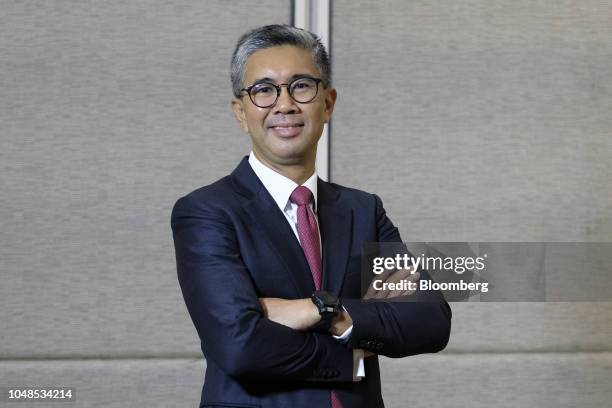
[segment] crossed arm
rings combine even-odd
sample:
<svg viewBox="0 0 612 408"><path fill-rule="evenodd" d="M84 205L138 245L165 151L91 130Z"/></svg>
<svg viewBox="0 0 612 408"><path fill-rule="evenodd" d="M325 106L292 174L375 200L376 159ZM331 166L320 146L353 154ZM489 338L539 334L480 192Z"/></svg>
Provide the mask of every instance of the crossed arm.
<svg viewBox="0 0 612 408"><path fill-rule="evenodd" d="M290 300L269 298L258 298L247 269L240 256L239 245L231 222L222 210L209 207L186 196L177 202L172 212L172 225L176 254L178 278L188 310L200 337L204 354L230 375L235 376L281 377L317 381L353 381L353 348L365 348L368 354L376 353L396 357L441 350L446 345L450 331L450 309L444 300L428 303L402 303L370 302L359 299L341 299L346 310L332 322L331 334L340 334L353 324L352 334L348 345L341 344L330 335L305 330L318 322L318 311L309 299ZM384 213L380 200L376 197L379 240L400 240L399 235ZM322 378L316 374L323 368L332 368L338 371L338 377Z"/></svg>
<svg viewBox="0 0 612 408"><path fill-rule="evenodd" d="M353 351L329 335L294 329L266 317L266 313L258 297L246 267L241 259L239 246L233 226L222 210L209 207L186 196L177 202L172 213L172 226L176 254L178 278L186 305L200 338L205 356L230 375L236 377L249 376L311 380L316 381L353 381ZM336 378L321 378L317 374L322 368L333 368L340 373Z"/></svg>
<svg viewBox="0 0 612 408"><path fill-rule="evenodd" d="M276 298L259 298L265 317L271 320L296 330L307 330L315 325L319 322L320 316L318 310L309 298L295 300ZM338 316L333 319L331 323L330 332L333 336L341 336L353 325L353 321L346 309L342 309ZM392 291L375 291L371 288L366 294L365 298L370 299L385 299L411 295L413 291L408 290L404 291L400 290ZM410 270L398 270L387 274L385 278L385 282L397 282L401 280L409 280L416 281L420 276L418 272L412 274ZM365 352L366 357L373 355L375 353L369 352Z"/></svg>

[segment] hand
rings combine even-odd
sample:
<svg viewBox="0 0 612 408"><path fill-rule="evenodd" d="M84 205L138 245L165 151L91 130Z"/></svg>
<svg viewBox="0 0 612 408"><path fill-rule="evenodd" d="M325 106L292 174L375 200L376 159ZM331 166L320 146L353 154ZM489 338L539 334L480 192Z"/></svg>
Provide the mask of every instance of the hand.
<svg viewBox="0 0 612 408"><path fill-rule="evenodd" d="M369 351L364 351L364 358L368 358L369 357L374 356L377 354Z"/></svg>
<svg viewBox="0 0 612 408"><path fill-rule="evenodd" d="M342 335L347 329L353 325L352 319L346 310L343 307L331 321L330 333L333 335L338 336Z"/></svg>
<svg viewBox="0 0 612 408"><path fill-rule="evenodd" d="M293 300L278 298L259 298L260 303L264 312L265 317L275 322L286 326L296 330L305 330L317 324L320 320L320 316L317 308L309 298Z"/></svg>
<svg viewBox="0 0 612 408"><path fill-rule="evenodd" d="M376 281L381 279L382 283L397 283L403 280L411 282L416 286L420 276L418 272L411 273L415 268L409 268L405 269L390 269L375 277ZM403 296L407 296L413 293L415 291L410 289L404 290L394 290L382 289L378 290L374 289L373 280L370 285L363 299L386 299Z"/></svg>

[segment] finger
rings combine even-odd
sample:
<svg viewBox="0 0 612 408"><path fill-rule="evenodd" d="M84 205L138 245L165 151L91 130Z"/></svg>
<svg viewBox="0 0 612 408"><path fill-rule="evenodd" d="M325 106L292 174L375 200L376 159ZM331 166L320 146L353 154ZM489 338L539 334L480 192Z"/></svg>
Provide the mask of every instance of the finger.
<svg viewBox="0 0 612 408"><path fill-rule="evenodd" d="M401 285L404 287L400 287L396 290L392 291L388 294L388 298L392 298L404 296L414 293L417 283L416 283L421 275L417 272L414 273L407 276L403 279L406 283L406 285Z"/></svg>
<svg viewBox="0 0 612 408"><path fill-rule="evenodd" d="M369 284L365 294L363 297L365 299L369 299L374 297L376 291L375 290L373 286L374 282L374 279L372 279Z"/></svg>
<svg viewBox="0 0 612 408"><path fill-rule="evenodd" d="M369 289L371 292L371 298L376 299L380 299L386 297L388 293L388 289L374 289L374 282L377 281L379 282L379 285L389 279L389 276L395 272L395 268L390 270L386 270L381 274L377 276L371 281Z"/></svg>
<svg viewBox="0 0 612 408"><path fill-rule="evenodd" d="M412 273L412 269L400 269L402 270L397 270L386 279L387 284L388 283L396 283L404 280L408 280L411 277Z"/></svg>
<svg viewBox="0 0 612 408"><path fill-rule="evenodd" d="M376 294L376 290L374 288L374 279L371 281L370 282L368 288L363 298L366 299L370 299L374 298Z"/></svg>
<svg viewBox="0 0 612 408"><path fill-rule="evenodd" d="M413 282L414 282L418 281L420 277L420 273L418 272L414 272L406 279L408 279Z"/></svg>
<svg viewBox="0 0 612 408"><path fill-rule="evenodd" d="M386 289L378 289L380 290L375 290L375 292L373 298L376 299L382 299L386 297L389 291Z"/></svg>
<svg viewBox="0 0 612 408"><path fill-rule="evenodd" d="M412 280L418 279L418 272L413 272L414 268L409 267L405 269L387 269L371 282L364 296L365 299L381 299L399 296L403 293L402 289L395 290L383 289L376 290L374 287L374 280L382 281L384 283L397 283L403 280ZM382 287L387 287L386 285Z"/></svg>
<svg viewBox="0 0 612 408"><path fill-rule="evenodd" d="M396 283L402 280L407 279L410 275L410 270L399 270L394 273L394 274L390 275L386 281L387 282L392 283Z"/></svg>
<svg viewBox="0 0 612 408"><path fill-rule="evenodd" d="M420 273L416 272L414 274L410 276L407 280L410 282L409 289L408 289L404 291L398 296L408 296L414 293L416 290L418 286L418 282L420 277Z"/></svg>
<svg viewBox="0 0 612 408"><path fill-rule="evenodd" d="M411 281L412 269L403 269L398 271L387 279L386 283L392 283L399 284L403 282ZM400 296L407 289L397 284L398 288L397 289L389 290L387 294L386 293L386 298L392 298Z"/></svg>
<svg viewBox="0 0 612 408"><path fill-rule="evenodd" d="M374 282L379 281L384 282L390 275L396 271L395 269L386 269L380 274L374 275L372 279L369 284L368 289L364 295L364 299L380 298L380 291L374 288Z"/></svg>

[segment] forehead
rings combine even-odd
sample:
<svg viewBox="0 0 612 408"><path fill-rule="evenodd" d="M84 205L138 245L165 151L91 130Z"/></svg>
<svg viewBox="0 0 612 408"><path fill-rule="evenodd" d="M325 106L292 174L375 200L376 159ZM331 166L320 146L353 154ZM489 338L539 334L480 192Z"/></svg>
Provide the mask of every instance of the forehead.
<svg viewBox="0 0 612 408"><path fill-rule="evenodd" d="M311 51L303 48L287 45L283 45L259 50L252 54L247 58L244 82L246 84L265 77L273 79L279 82L285 81L297 74L308 74L314 76L318 76L319 72L314 62Z"/></svg>

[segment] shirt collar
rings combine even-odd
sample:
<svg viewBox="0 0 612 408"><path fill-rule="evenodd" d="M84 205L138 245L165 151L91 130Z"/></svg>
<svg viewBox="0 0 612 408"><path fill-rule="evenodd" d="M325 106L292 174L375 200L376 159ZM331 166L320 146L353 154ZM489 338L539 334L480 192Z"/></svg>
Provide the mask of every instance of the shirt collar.
<svg viewBox="0 0 612 408"><path fill-rule="evenodd" d="M249 153L249 163L257 176L271 195L274 200L282 211L284 211L292 193L298 185L292 180L286 177L265 165L258 159L252 151ZM314 199L314 210L316 213L317 203L317 174L316 170L302 185L306 187L312 192Z"/></svg>

